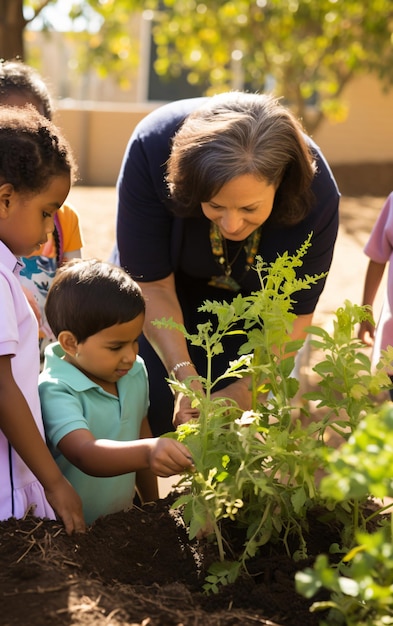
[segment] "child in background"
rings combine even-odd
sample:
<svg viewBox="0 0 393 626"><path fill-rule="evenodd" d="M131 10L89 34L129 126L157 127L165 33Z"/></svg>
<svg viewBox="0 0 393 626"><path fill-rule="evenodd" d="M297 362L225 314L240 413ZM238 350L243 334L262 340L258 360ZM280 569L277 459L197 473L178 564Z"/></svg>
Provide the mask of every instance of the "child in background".
<svg viewBox="0 0 393 626"><path fill-rule="evenodd" d="M189 451L183 444L171 439L152 438L146 415L148 407L148 381L144 362L138 355L138 339L142 331L145 315L145 303L140 288L124 270L111 264L92 259L71 261L59 269L47 297L46 312L49 322L59 341L46 347L44 369L40 376L39 390L48 444L60 469L81 496L86 522L91 523L100 516L128 509L132 506L135 487L142 502L158 499L157 476L170 476L191 468L192 462Z"/></svg>
<svg viewBox="0 0 393 626"><path fill-rule="evenodd" d="M67 532L83 531L85 527L80 499L69 483L62 475L45 443L38 391L39 357L37 320L25 296L17 275L22 265L18 257L30 254L46 241L48 233L53 231L55 214L63 203L69 191L74 164L69 147L56 128L29 105L24 110L13 107L0 107L0 504L0 519L21 518L29 511L40 517L55 518L54 510L63 521Z"/></svg>
<svg viewBox="0 0 393 626"><path fill-rule="evenodd" d="M367 346L373 346L373 362L377 363L380 357L381 350L393 345L393 266L392 262L393 254L393 192L388 197L374 226L369 239L364 249L365 254L370 258L366 274L362 304L370 306L373 314L373 304L384 273L386 264L389 263L386 293L380 318L376 328L368 321L362 322L359 328L358 336ZM390 389L390 397L393 401L393 389ZM393 374L389 375L393 383Z"/></svg>
<svg viewBox="0 0 393 626"><path fill-rule="evenodd" d="M46 320L44 309L47 293L56 271L64 260L81 257L82 241L79 224L79 218L74 208L68 203L63 205L55 215L53 232L48 234L48 240L44 243L28 257L22 259L25 266L20 273L20 279L26 294L39 322L39 338L41 358L43 358L45 346L55 338ZM53 115L53 107L49 91L43 80L36 70L20 61L0 61L0 105L15 106L20 107L30 104L34 106L40 114L51 120Z"/></svg>

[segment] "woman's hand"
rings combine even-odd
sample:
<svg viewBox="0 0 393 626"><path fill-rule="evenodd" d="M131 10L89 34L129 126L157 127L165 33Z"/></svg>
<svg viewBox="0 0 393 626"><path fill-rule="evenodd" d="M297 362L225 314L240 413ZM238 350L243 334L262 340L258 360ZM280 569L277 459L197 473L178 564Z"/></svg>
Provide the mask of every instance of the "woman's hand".
<svg viewBox="0 0 393 626"><path fill-rule="evenodd" d="M180 425L185 423L192 419L199 419L199 410L191 407L191 402L190 398L181 393L177 393L175 399L173 419L173 424L175 428Z"/></svg>
<svg viewBox="0 0 393 626"><path fill-rule="evenodd" d="M251 409L251 393L249 388L250 380L249 378L242 378L232 383L223 389L212 394L212 398L226 398L234 400L243 411ZM199 415L199 409L191 407L191 402L190 398L181 393L176 394L173 421L173 425L176 427L187 422L192 419L198 419Z"/></svg>
<svg viewBox="0 0 393 626"><path fill-rule="evenodd" d="M243 411L251 409L251 402L252 400L250 388L250 377L246 377L237 380L229 385L223 389L216 392L212 394L212 397L217 398L226 398L234 400Z"/></svg>

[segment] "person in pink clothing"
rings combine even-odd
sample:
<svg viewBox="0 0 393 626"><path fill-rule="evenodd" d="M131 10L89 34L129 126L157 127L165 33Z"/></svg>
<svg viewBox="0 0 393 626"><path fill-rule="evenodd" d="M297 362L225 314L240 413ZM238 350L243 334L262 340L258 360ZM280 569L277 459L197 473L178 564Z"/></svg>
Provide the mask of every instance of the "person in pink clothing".
<svg viewBox="0 0 393 626"><path fill-rule="evenodd" d="M31 305L37 317L39 324L39 339L41 360L43 361L45 347L56 339L46 319L45 308L46 297L57 270L63 262L73 258L80 258L83 243L78 214L75 208L67 202L59 209L54 218L54 231L48 235L47 241L43 244L28 257L22 258L24 265L20 273L20 280ZM20 107L30 104L34 106L40 114L52 121L54 106L47 86L38 72L32 67L19 60L0 60L0 105Z"/></svg>
<svg viewBox="0 0 393 626"><path fill-rule="evenodd" d="M39 517L54 518L58 516L63 522L68 533L85 530L80 498L59 470L45 442L38 390L39 354L37 320L28 302L18 278L22 264L20 257L29 255L43 243L54 228L54 216L63 203L69 191L75 167L71 151L55 126L30 106L23 108L0 106L0 477L0 520L11 517L22 518L29 512Z"/></svg>
<svg viewBox="0 0 393 626"><path fill-rule="evenodd" d="M377 363L380 357L381 350L393 345L393 262L393 206L393 191L388 197L374 226L369 239L364 249L365 254L370 258L365 279L362 304L370 307L374 317L373 307L376 295L384 273L386 264L388 264L387 286L381 313L376 328L368 321L362 322L359 328L358 336L365 345L373 346L373 363ZM393 401L393 387L390 391L390 397ZM390 376L393 384L393 367Z"/></svg>

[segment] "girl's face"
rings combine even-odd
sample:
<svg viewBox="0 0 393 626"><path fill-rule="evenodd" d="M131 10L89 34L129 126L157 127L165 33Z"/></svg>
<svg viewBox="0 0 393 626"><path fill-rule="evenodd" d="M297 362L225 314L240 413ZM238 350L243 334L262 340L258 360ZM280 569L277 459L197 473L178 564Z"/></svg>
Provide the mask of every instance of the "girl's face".
<svg viewBox="0 0 393 626"><path fill-rule="evenodd" d="M70 362L84 373L92 380L107 390L109 384L117 383L133 366L139 350L138 340L141 335L145 316L141 313L131 321L110 326L89 337L84 342L75 344L72 352L67 348L65 360Z"/></svg>
<svg viewBox="0 0 393 626"><path fill-rule="evenodd" d="M54 215L64 202L70 189L70 175L66 174L52 177L47 187L39 193L16 192L8 182L0 186L0 238L16 256L28 256L38 249L40 245L46 242L49 234L54 231Z"/></svg>
<svg viewBox="0 0 393 626"><path fill-rule="evenodd" d="M276 187L268 184L252 175L246 174L235 178L224 184L217 194L208 201L201 203L202 211L206 217L217 225L223 237L228 240L241 241L245 239L268 219L272 211L276 191Z"/></svg>

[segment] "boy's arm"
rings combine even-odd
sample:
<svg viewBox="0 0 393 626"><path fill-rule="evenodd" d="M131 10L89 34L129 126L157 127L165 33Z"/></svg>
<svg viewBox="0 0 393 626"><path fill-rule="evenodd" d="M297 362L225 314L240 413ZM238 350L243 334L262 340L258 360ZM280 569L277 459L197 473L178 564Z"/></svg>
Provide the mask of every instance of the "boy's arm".
<svg viewBox="0 0 393 626"><path fill-rule="evenodd" d="M168 476L192 469L193 461L187 448L182 444L172 439L158 438L148 438L131 441L118 441L103 439L96 440L91 432L86 429L79 428L64 436L60 441L57 446L62 454L73 464L86 474L103 477L114 476L136 471L151 469L156 476Z"/></svg>

